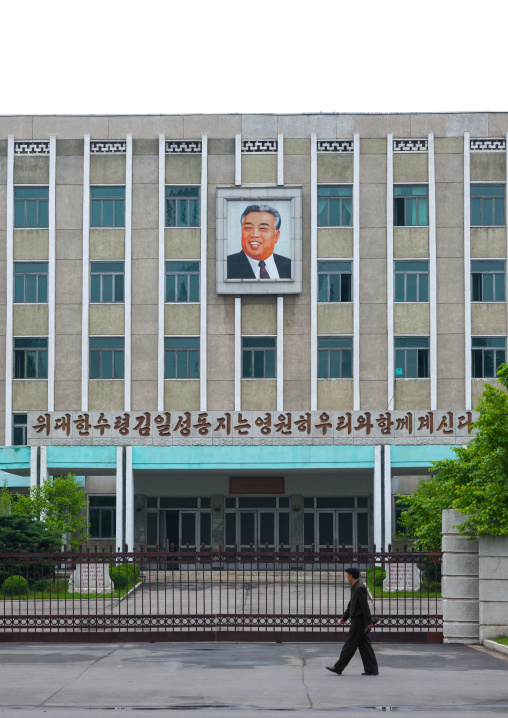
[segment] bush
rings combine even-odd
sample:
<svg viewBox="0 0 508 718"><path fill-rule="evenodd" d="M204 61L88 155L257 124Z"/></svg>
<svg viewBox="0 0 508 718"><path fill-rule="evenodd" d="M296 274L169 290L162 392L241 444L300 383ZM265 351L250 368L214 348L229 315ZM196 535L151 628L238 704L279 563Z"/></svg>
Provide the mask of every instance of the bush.
<svg viewBox="0 0 508 718"><path fill-rule="evenodd" d="M110 575L116 589L131 589L140 581L140 567L132 563L129 562L110 567Z"/></svg>
<svg viewBox="0 0 508 718"><path fill-rule="evenodd" d="M5 580L2 587L4 596L16 597L27 594L28 586L26 579L21 576L17 575L13 575Z"/></svg>
<svg viewBox="0 0 508 718"><path fill-rule="evenodd" d="M34 517L18 514L0 515L0 551L5 544L5 551L14 555L4 557L3 570L3 575L7 577L21 575L25 576L31 585L45 576L54 575L55 564L53 560L38 559L33 550L35 544L38 551L49 551L50 545L53 551L59 551L61 538L58 532L49 530L43 521L38 521ZM21 545L21 552L18 546Z"/></svg>
<svg viewBox="0 0 508 718"><path fill-rule="evenodd" d="M370 566L367 572L367 582L368 586L381 587L386 576L386 570L380 566Z"/></svg>
<svg viewBox="0 0 508 718"><path fill-rule="evenodd" d="M34 589L39 592L49 592L51 587L51 583L50 580L46 579L40 579L36 581L34 585Z"/></svg>

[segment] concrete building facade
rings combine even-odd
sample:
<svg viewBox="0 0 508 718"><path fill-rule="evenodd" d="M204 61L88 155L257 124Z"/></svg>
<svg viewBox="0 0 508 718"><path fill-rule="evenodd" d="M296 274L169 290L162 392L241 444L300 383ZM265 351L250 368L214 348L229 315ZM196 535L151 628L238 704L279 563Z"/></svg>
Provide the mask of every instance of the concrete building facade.
<svg viewBox="0 0 508 718"><path fill-rule="evenodd" d="M88 499L93 544L227 544L388 546L396 533L396 492L409 493L433 461L449 455L451 446L469 441L476 399L507 353L506 259L507 255L506 194L508 113L477 114L138 116L25 116L0 118L0 436L0 466L13 490L38 484L44 477L69 472L81 476ZM236 241L235 202L248 207L275 204L283 215L279 244L290 253L291 276L275 275L231 282L227 262Z"/></svg>

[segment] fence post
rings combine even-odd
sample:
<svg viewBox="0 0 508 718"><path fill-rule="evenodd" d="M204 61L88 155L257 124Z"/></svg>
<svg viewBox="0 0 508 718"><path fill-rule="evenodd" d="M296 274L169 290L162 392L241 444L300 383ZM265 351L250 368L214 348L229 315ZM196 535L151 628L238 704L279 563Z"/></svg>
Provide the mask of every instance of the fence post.
<svg viewBox="0 0 508 718"><path fill-rule="evenodd" d="M457 526L466 521L468 517L452 509L443 511L442 518L442 542L443 554L442 577L443 621L443 643L479 644L479 573L478 540L470 541L467 536L460 535Z"/></svg>

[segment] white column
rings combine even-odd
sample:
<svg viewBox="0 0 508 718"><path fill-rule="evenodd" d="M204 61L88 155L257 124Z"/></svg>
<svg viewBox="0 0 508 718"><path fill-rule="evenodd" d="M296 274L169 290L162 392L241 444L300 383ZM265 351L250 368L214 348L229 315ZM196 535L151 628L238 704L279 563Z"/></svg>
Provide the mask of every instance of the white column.
<svg viewBox="0 0 508 718"><path fill-rule="evenodd" d="M127 445L125 458L126 462L125 503L125 527L125 541L128 546L128 551L134 551L134 482L132 462L132 447Z"/></svg>
<svg viewBox="0 0 508 718"><path fill-rule="evenodd" d="M55 301L56 279L56 138L53 134L50 139L49 169L48 216L48 245L49 251L48 260L48 390L47 407L50 412L54 411L55 375Z"/></svg>
<svg viewBox="0 0 508 718"><path fill-rule="evenodd" d="M41 485L44 479L48 478L47 457L47 446L40 446L40 482Z"/></svg>
<svg viewBox="0 0 508 718"><path fill-rule="evenodd" d="M353 169L353 378L354 400L354 410L360 410L360 290L360 137L358 133L354 133L354 140Z"/></svg>
<svg viewBox="0 0 508 718"><path fill-rule="evenodd" d="M123 492L123 447L117 446L117 453L116 476L116 547L123 551L125 540L124 541L123 526L124 519L123 512L124 499Z"/></svg>
<svg viewBox="0 0 508 718"><path fill-rule="evenodd" d="M277 296L277 350L276 354L277 358L277 411L282 411L284 402L284 387L283 383L284 377L283 373L284 363L284 333L283 329L284 325L284 296Z"/></svg>
<svg viewBox="0 0 508 718"><path fill-rule="evenodd" d="M207 135L203 135L202 139L200 205L201 231L200 238L201 242L200 251L200 411L207 411L207 201L208 183L207 179L208 165L208 156Z"/></svg>
<svg viewBox="0 0 508 718"><path fill-rule="evenodd" d="M464 136L464 291L465 315L465 409L470 411L472 402L471 393L472 365L471 340L471 254L470 231L470 133L465 131Z"/></svg>
<svg viewBox="0 0 508 718"><path fill-rule="evenodd" d="M236 134L235 139L235 185L239 186L242 182L241 173L242 175L242 168L241 164L242 162L241 145L242 141L241 138L241 134Z"/></svg>
<svg viewBox="0 0 508 718"><path fill-rule="evenodd" d="M30 490L37 487L38 483L38 471L37 460L38 446L30 446Z"/></svg>
<svg viewBox="0 0 508 718"><path fill-rule="evenodd" d="M374 500L373 513L374 528L373 533L374 542L377 551L380 551L382 547L382 493L381 486L382 482L381 457L381 446L374 446L374 469L373 502Z"/></svg>
<svg viewBox="0 0 508 718"><path fill-rule="evenodd" d="M436 230L436 197L435 174L434 133L428 133L428 182L429 204L429 302L430 324L430 378L431 410L437 410L437 288Z"/></svg>
<svg viewBox="0 0 508 718"><path fill-rule="evenodd" d="M310 358L311 380L311 410L317 410L317 294L317 139L315 134L311 134L311 244L310 248L311 252L310 313L310 350L311 354Z"/></svg>
<svg viewBox="0 0 508 718"><path fill-rule="evenodd" d="M284 185L284 136L281 132L279 135L278 133L277 156L277 185L282 186Z"/></svg>
<svg viewBox="0 0 508 718"><path fill-rule="evenodd" d="M7 175L7 197L6 220L6 309L5 364L6 368L5 373L5 446L12 446L12 388L13 366L13 273L14 207L14 137L9 135L8 140Z"/></svg>
<svg viewBox="0 0 508 718"><path fill-rule="evenodd" d="M393 277L394 270L393 251L393 134L389 133L387 137L387 343L387 384L388 388L387 397L387 409L393 409L394 405L394 390L395 386L394 377L394 345L393 294L394 290Z"/></svg>
<svg viewBox="0 0 508 718"><path fill-rule="evenodd" d="M83 234L82 257L82 364L81 387L81 407L82 411L88 411L88 388L89 366L89 278L90 274L89 267L90 212L90 135L84 135L84 144L83 183Z"/></svg>
<svg viewBox="0 0 508 718"><path fill-rule="evenodd" d="M165 323L165 163L166 159L165 146L165 134L159 134L159 155L158 178L159 202L158 248L158 352L157 395L157 405L158 411L163 411L164 407L164 345Z"/></svg>
<svg viewBox="0 0 508 718"><path fill-rule="evenodd" d="M234 366L235 388L235 411L241 411L241 386L242 364L241 337L241 312L242 310L241 297L235 297L235 338L234 343L235 362Z"/></svg>
<svg viewBox="0 0 508 718"><path fill-rule="evenodd" d="M127 134L126 139L126 175L125 198L125 282L124 315L125 328L124 333L124 411L130 411L131 407L132 349L132 268L132 186L133 182L132 167L132 134Z"/></svg>
<svg viewBox="0 0 508 718"><path fill-rule="evenodd" d="M385 445L384 450L384 495L383 499L384 505L384 544L383 549L388 551L388 546L392 541L392 509L391 486L391 449L390 445Z"/></svg>
<svg viewBox="0 0 508 718"><path fill-rule="evenodd" d="M506 146L505 154L505 158L506 168L505 167L506 174L507 179L508 177L508 132L505 137L505 148ZM505 296L508 296L508 276L506 272L506 264L505 266ZM507 259L508 257L508 222L507 224ZM507 316L507 335L508 333L508 314ZM506 208L505 211L506 213ZM505 221L506 223L506 218Z"/></svg>

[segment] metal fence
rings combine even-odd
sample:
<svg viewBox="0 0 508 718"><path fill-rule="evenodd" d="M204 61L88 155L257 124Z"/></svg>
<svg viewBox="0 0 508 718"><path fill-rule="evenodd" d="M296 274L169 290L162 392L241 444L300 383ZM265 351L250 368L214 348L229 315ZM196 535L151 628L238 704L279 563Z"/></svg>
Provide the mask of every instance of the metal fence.
<svg viewBox="0 0 508 718"><path fill-rule="evenodd" d="M171 546L171 550L107 551L37 551L3 551L0 555L0 641L40 640L55 641L176 640L295 641L340 641L348 627L338 624L351 594L344 569L357 565L369 589L372 613L381 619L371 635L374 640L433 642L442 642L442 615L440 593L441 553L407 550L391 552L355 552L341 548L290 551L248 547L213 550L204 546L199 550ZM110 574L115 587L108 585ZM374 571L379 585L374 586Z"/></svg>

